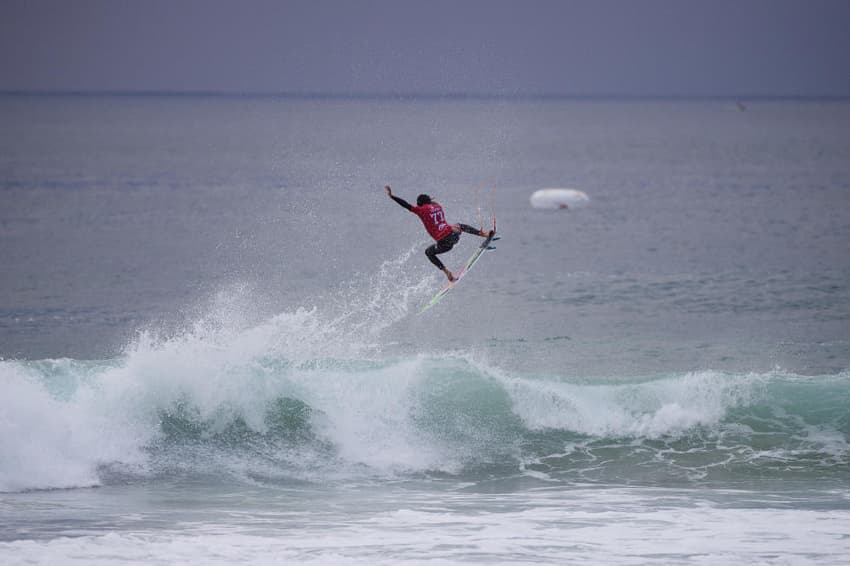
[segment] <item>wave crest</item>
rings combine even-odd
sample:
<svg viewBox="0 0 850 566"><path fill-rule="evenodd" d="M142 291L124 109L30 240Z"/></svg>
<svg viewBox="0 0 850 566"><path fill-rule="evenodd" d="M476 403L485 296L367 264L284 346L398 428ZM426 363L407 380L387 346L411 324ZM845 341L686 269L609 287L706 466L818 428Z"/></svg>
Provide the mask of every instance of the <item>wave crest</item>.
<svg viewBox="0 0 850 566"><path fill-rule="evenodd" d="M255 481L314 481L376 477L416 477L435 473L476 477L532 473L558 479L613 481L725 478L798 473L831 474L850 465L850 417L847 412L850 378L847 374L806 378L776 371L765 374L730 374L708 371L642 378L626 376L594 381L510 374L466 356L419 356L402 360L317 358L292 360L258 349L240 360L243 344L228 346L187 337L158 344L140 342L122 358L105 362L58 360L33 362L1 361L0 374L8 392L0 402L0 491L93 485L120 478L178 473L220 474Z"/></svg>

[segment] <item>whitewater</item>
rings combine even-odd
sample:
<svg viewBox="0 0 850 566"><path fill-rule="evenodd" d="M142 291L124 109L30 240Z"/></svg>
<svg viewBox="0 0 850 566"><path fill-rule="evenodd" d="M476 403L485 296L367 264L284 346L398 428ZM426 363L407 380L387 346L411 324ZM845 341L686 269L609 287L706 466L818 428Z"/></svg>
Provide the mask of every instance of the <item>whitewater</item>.
<svg viewBox="0 0 850 566"><path fill-rule="evenodd" d="M0 214L0 384L0 562L6 564L265 563L367 564L846 564L850 551L850 287L847 137L850 107L840 102L762 102L742 111L721 101L680 102L325 100L236 97L5 97L0 98L3 208ZM449 297L425 314L418 312L443 282L423 254L428 242L417 219L385 198L386 182L411 201L419 191L437 195L451 220L475 223L489 214L484 196L493 189L502 238ZM560 185L580 188L589 198L579 210L536 210L528 202L534 190ZM465 236L445 262L459 265L478 242Z"/></svg>

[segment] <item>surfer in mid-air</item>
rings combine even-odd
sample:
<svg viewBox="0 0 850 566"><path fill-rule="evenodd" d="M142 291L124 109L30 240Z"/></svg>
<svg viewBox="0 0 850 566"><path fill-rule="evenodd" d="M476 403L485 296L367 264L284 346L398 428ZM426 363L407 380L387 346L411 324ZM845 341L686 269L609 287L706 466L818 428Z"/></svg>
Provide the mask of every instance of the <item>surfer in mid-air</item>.
<svg viewBox="0 0 850 566"><path fill-rule="evenodd" d="M386 185L385 189L388 196L404 208L417 215L421 220L427 232L437 242L427 248L425 253L428 258L436 267L444 272L450 282L455 281L454 275L446 268L437 255L450 251L459 240L461 231L487 238L493 233L480 229L476 229L468 225L460 223L451 225L446 222L442 207L427 194L420 194L417 198L417 204L414 206L402 199L393 195L390 185Z"/></svg>

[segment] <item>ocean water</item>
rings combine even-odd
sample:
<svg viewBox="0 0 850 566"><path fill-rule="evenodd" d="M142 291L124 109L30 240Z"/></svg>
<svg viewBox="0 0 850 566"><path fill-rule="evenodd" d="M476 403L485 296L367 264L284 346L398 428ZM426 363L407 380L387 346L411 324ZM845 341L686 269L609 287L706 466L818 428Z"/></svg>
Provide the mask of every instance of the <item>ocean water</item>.
<svg viewBox="0 0 850 566"><path fill-rule="evenodd" d="M843 101L692 101L394 99L154 96L4 96L0 98L0 558L2 564L302 564L846 564L850 557L850 103ZM502 238L441 304L418 314L445 280L422 253L429 242L419 220L385 197L384 183L409 201L426 191L442 203L450 221L487 226L495 213ZM567 211L533 209L528 197L543 187L569 187L588 193L588 205ZM477 245L477 238L466 234L443 261L456 270Z"/></svg>

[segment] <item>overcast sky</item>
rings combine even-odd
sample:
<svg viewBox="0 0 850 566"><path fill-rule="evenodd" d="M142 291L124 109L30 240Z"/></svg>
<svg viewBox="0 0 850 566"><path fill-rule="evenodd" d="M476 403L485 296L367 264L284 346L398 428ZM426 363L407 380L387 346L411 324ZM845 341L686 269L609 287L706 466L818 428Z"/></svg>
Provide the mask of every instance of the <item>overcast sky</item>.
<svg viewBox="0 0 850 566"><path fill-rule="evenodd" d="M727 96L850 96L850 0L430 0L408 1L279 0L0 0L0 91L194 91L288 93L387 94L606 95Z"/></svg>

